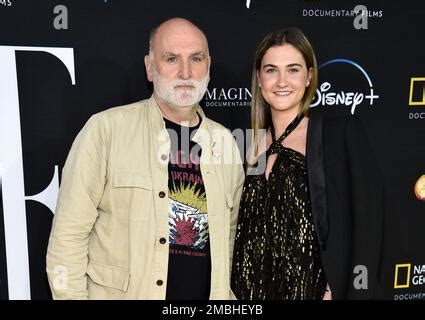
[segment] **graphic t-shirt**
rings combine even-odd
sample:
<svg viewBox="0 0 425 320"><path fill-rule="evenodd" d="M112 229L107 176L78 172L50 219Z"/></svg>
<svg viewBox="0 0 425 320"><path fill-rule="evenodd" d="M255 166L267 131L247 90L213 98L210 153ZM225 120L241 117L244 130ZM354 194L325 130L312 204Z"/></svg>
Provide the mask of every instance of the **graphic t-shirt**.
<svg viewBox="0 0 425 320"><path fill-rule="evenodd" d="M169 260L166 300L196 300L209 298L211 266L207 206L205 189L200 168L201 147L190 139L199 127L200 123L194 127L183 126L164 119L170 137L171 143L168 168L169 176Z"/></svg>

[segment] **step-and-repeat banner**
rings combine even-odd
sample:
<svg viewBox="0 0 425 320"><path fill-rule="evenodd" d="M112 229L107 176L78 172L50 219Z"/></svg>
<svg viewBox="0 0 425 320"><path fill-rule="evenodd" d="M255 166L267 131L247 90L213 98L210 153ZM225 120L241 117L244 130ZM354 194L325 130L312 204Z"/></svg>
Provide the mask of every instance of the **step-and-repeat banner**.
<svg viewBox="0 0 425 320"><path fill-rule="evenodd" d="M45 269L45 254L63 166L73 139L91 115L107 108L132 102L149 97L152 89L146 79L143 58L148 51L149 30L163 19L176 16L188 18L201 27L208 37L212 59L211 81L202 104L208 116L233 130L249 128L250 102L250 78L256 44L272 30L295 26L301 28L312 42L319 64L319 86L311 108L322 108L325 112L358 116L363 122L382 171L388 199L386 211L379 298L400 300L425 299L425 246L422 235L425 224L425 53L424 39L425 1L406 1L250 0L169 0L120 1L116 0L42 0L0 0L0 299L51 299Z"/></svg>

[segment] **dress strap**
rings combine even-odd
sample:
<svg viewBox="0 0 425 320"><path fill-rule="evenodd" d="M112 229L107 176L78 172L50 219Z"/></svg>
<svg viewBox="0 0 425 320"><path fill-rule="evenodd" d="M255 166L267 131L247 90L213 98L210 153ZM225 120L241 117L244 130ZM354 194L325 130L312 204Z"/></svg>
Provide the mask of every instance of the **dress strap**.
<svg viewBox="0 0 425 320"><path fill-rule="evenodd" d="M305 116L302 114L294 118L290 124L289 124L280 137L276 140L274 126L273 128L273 124L271 124L270 128L272 139L272 143L267 151L267 156L277 153L283 149L283 147L281 144L284 139L296 128L303 118Z"/></svg>

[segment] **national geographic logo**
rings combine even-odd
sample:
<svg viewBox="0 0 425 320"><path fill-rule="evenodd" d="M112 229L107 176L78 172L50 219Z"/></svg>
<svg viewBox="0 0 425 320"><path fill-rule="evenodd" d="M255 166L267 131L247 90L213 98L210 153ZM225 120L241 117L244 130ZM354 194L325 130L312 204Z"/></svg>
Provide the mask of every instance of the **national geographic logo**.
<svg viewBox="0 0 425 320"><path fill-rule="evenodd" d="M394 281L394 289L409 289L413 291L417 286L421 286L425 284L425 265L413 265L413 267L411 263L406 263L402 264L396 264L395 268ZM414 300L425 299L425 292L408 292L394 295L394 300Z"/></svg>
<svg viewBox="0 0 425 320"><path fill-rule="evenodd" d="M411 264L397 264L395 268L394 283L394 288L397 289L405 288L409 288L410 284Z"/></svg>
<svg viewBox="0 0 425 320"><path fill-rule="evenodd" d="M422 108L421 107L425 106L425 77L412 77L410 81L409 98L409 106L417 107ZM425 120L425 112L409 112L409 119L418 120Z"/></svg>
<svg viewBox="0 0 425 320"><path fill-rule="evenodd" d="M0 5L7 7L8 7L12 6L12 4L11 0L0 0Z"/></svg>
<svg viewBox="0 0 425 320"><path fill-rule="evenodd" d="M404 264L396 264L395 268L394 281L394 289L399 289L408 288L421 285L425 285L425 265L413 265L413 269L411 263L406 263Z"/></svg>
<svg viewBox="0 0 425 320"><path fill-rule="evenodd" d="M411 78L409 96L409 105L413 106L420 105L425 105L425 77L413 77L415 78Z"/></svg>
<svg viewBox="0 0 425 320"><path fill-rule="evenodd" d="M251 107L251 93L249 89L242 87L237 88L233 87L231 88L217 88L207 89L205 96L205 106L208 107Z"/></svg>

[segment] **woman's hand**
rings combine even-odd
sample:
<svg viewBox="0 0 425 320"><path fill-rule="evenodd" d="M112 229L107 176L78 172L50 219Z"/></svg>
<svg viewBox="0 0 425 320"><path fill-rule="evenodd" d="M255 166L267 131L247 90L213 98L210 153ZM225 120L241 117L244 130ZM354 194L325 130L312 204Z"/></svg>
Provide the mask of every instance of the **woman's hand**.
<svg viewBox="0 0 425 320"><path fill-rule="evenodd" d="M332 300L332 293L330 289L329 284L327 284L324 295L322 299L323 300Z"/></svg>

